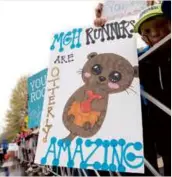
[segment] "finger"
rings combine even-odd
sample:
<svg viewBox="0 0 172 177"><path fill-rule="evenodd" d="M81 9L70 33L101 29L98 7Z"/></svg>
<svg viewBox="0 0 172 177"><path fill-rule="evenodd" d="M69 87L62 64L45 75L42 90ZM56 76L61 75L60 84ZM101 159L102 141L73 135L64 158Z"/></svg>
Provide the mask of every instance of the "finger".
<svg viewBox="0 0 172 177"><path fill-rule="evenodd" d="M95 11L96 13L96 18L100 18L102 14L103 6L103 4L99 3L99 4Z"/></svg>
<svg viewBox="0 0 172 177"><path fill-rule="evenodd" d="M101 27L105 25L106 21L104 18L100 18L99 20L98 18L97 24L100 28Z"/></svg>
<svg viewBox="0 0 172 177"><path fill-rule="evenodd" d="M152 5L156 4L156 0L152 0L151 2L151 6Z"/></svg>
<svg viewBox="0 0 172 177"><path fill-rule="evenodd" d="M158 0L155 0L155 3L160 3L162 1Z"/></svg>
<svg viewBox="0 0 172 177"><path fill-rule="evenodd" d="M96 18L100 18L102 14L102 9L96 9Z"/></svg>
<svg viewBox="0 0 172 177"><path fill-rule="evenodd" d="M98 4L98 9L102 11L103 9L103 4L101 3Z"/></svg>
<svg viewBox="0 0 172 177"><path fill-rule="evenodd" d="M103 21L101 17L98 21L98 26L101 27L103 23L101 22Z"/></svg>
<svg viewBox="0 0 172 177"><path fill-rule="evenodd" d="M155 1L154 3L154 0L147 0L147 6L151 6L154 5Z"/></svg>
<svg viewBox="0 0 172 177"><path fill-rule="evenodd" d="M97 28L97 19L94 20L94 24Z"/></svg>
<svg viewBox="0 0 172 177"><path fill-rule="evenodd" d="M148 36L144 35L143 34L142 39L147 45L152 46L153 46L151 41L149 40Z"/></svg>
<svg viewBox="0 0 172 177"><path fill-rule="evenodd" d="M101 22L101 26L104 26L106 22L106 19L102 19Z"/></svg>
<svg viewBox="0 0 172 177"><path fill-rule="evenodd" d="M97 27L101 27L101 19L98 19L97 22Z"/></svg>
<svg viewBox="0 0 172 177"><path fill-rule="evenodd" d="M150 6L150 1L149 0L145 1L147 2L147 6Z"/></svg>
<svg viewBox="0 0 172 177"><path fill-rule="evenodd" d="M100 24L98 19L96 19L94 20L94 24L96 27L100 27L100 25L98 24Z"/></svg>
<svg viewBox="0 0 172 177"><path fill-rule="evenodd" d="M155 0L152 0L151 3L151 5L154 5L155 4Z"/></svg>
<svg viewBox="0 0 172 177"><path fill-rule="evenodd" d="M99 9L102 9L103 5L102 3L99 3L98 6Z"/></svg>

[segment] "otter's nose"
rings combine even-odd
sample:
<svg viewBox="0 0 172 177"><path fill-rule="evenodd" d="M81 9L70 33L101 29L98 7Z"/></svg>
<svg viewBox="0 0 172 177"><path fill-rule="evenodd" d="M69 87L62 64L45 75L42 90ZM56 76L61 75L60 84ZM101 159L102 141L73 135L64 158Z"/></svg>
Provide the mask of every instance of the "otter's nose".
<svg viewBox="0 0 172 177"><path fill-rule="evenodd" d="M102 82L106 80L107 79L103 76L99 76L100 83L101 82Z"/></svg>

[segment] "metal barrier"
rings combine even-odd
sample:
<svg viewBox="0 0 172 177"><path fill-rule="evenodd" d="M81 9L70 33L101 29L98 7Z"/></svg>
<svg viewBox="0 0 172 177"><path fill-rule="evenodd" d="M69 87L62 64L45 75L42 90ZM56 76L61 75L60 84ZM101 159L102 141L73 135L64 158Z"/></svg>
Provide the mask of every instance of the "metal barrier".
<svg viewBox="0 0 172 177"><path fill-rule="evenodd" d="M156 99L146 92L142 90L141 91L141 95L157 106L159 108L169 115L170 117L171 115L171 110L166 106L160 102Z"/></svg>

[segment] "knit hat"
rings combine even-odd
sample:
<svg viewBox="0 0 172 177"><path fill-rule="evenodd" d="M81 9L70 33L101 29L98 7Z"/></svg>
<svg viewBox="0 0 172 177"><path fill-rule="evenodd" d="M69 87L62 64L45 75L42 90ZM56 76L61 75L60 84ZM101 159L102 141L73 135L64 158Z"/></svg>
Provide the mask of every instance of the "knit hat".
<svg viewBox="0 0 172 177"><path fill-rule="evenodd" d="M150 18L161 15L163 15L163 13L161 9L161 4L156 4L158 5L151 6L145 9L140 13L139 18L139 19L135 25L134 30L134 32L139 33L139 29L142 23L149 19Z"/></svg>

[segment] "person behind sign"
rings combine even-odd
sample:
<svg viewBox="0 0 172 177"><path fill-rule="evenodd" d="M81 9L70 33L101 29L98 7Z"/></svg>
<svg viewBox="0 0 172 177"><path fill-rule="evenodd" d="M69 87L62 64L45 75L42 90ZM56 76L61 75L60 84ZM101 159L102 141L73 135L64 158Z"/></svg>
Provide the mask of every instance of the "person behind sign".
<svg viewBox="0 0 172 177"><path fill-rule="evenodd" d="M6 154L8 149L8 143L6 139L3 139L2 142L3 155L3 159Z"/></svg>
<svg viewBox="0 0 172 177"><path fill-rule="evenodd" d="M9 168L11 165L10 159L11 161L10 153L6 153L4 157L4 162L2 166L4 170L5 176L9 176L10 175L9 170Z"/></svg>
<svg viewBox="0 0 172 177"><path fill-rule="evenodd" d="M1 146L1 143L0 145L0 166L3 162L3 150Z"/></svg>
<svg viewBox="0 0 172 177"><path fill-rule="evenodd" d="M135 26L134 30L135 32L140 34L143 40L148 46L146 49L148 50L149 48L153 46L166 36L171 32L171 21L165 17L161 9L161 4L157 4L159 5L156 5L149 7L141 12L139 17L140 17ZM139 56L145 52L145 50L143 50L140 54L139 52Z"/></svg>

